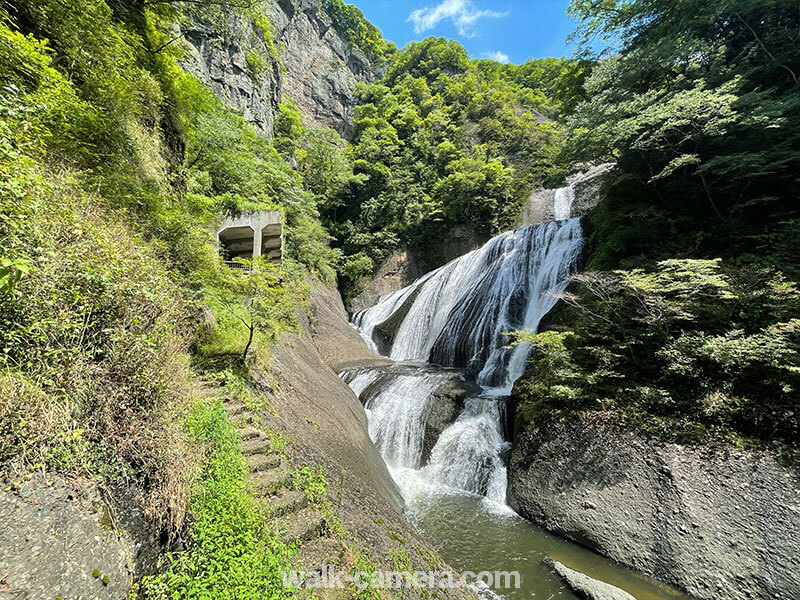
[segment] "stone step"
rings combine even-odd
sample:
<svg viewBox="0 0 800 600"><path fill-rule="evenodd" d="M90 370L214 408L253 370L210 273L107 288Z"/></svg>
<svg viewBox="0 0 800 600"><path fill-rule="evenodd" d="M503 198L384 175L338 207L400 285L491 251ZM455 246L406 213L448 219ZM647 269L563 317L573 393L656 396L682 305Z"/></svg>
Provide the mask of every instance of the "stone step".
<svg viewBox="0 0 800 600"><path fill-rule="evenodd" d="M272 495L262 498L259 502L260 506L269 517L280 517L300 510L306 507L308 503L308 499L304 493L299 491L286 489L280 489Z"/></svg>
<svg viewBox="0 0 800 600"><path fill-rule="evenodd" d="M261 436L261 431L253 427L248 425L238 430L239 435L242 440L250 440L255 439Z"/></svg>
<svg viewBox="0 0 800 600"><path fill-rule="evenodd" d="M264 454L270 454L272 447L267 439L253 438L248 440L243 441L241 445L242 451L245 456Z"/></svg>
<svg viewBox="0 0 800 600"><path fill-rule="evenodd" d="M279 525L281 542L288 544L297 541L303 542L312 540L320 535L325 525L323 515L316 509L312 507L307 507L297 512L288 514Z"/></svg>
<svg viewBox="0 0 800 600"><path fill-rule="evenodd" d="M215 383L208 382L204 382L198 386L198 395L202 398L206 398L217 397L223 395L223 388L219 385Z"/></svg>
<svg viewBox="0 0 800 600"><path fill-rule="evenodd" d="M263 452L258 453L253 453L246 456L246 462L249 468L252 472L265 471L276 468L281 465L281 456L274 454L270 454Z"/></svg>
<svg viewBox="0 0 800 600"><path fill-rule="evenodd" d="M291 482L292 476L291 471L282 466L273 469L251 473L247 479L248 483L255 489L255 494L263 496L271 493L280 488L284 487Z"/></svg>
<svg viewBox="0 0 800 600"><path fill-rule="evenodd" d="M255 418L253 414L248 411L245 411L233 416L229 416L229 421L234 424L240 427L244 427L250 425L255 422Z"/></svg>
<svg viewBox="0 0 800 600"><path fill-rule="evenodd" d="M244 414L248 411L247 407L243 404L239 403L232 403L224 405L227 412L230 418L237 417Z"/></svg>
<svg viewBox="0 0 800 600"><path fill-rule="evenodd" d="M297 568L303 572L309 574L322 572L323 569L329 565L339 566L342 563L344 551L341 542L330 537L322 536L305 543L300 548L296 560Z"/></svg>
<svg viewBox="0 0 800 600"><path fill-rule="evenodd" d="M300 588L292 593L292 598L298 600L351 600L355 597L352 589L324 588L310 589L312 588Z"/></svg>

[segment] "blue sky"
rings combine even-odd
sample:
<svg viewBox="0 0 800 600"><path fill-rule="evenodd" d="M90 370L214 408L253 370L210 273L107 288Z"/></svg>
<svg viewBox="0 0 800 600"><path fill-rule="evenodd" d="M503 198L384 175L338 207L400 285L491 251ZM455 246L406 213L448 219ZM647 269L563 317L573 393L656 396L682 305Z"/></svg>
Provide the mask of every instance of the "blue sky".
<svg viewBox="0 0 800 600"><path fill-rule="evenodd" d="M570 56L573 49L566 44L566 38L575 28L575 24L566 13L570 0L345 0L360 8L368 19L382 30L384 37L402 47L408 42L431 36L453 38L462 44L473 58L489 58L519 64L530 58Z"/></svg>

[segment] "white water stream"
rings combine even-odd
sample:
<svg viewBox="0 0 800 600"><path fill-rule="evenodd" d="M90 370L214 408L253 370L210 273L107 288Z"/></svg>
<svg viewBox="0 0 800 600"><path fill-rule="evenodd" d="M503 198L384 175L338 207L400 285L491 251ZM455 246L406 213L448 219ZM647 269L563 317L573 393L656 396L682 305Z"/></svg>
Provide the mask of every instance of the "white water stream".
<svg viewBox="0 0 800 600"><path fill-rule="evenodd" d="M535 330L542 318L558 300L553 294L563 291L578 262L583 242L579 218L527 227L499 235L481 247L424 276L406 288L384 296L376 305L355 315L353 322L369 345L397 361L413 361L467 369L484 391L477 397L468 399L457 419L441 433L426 464L422 464L425 424L434 392L441 379L428 371L415 375L401 375L368 391L364 400L368 412L370 434L390 468L410 506L422 494L469 494L481 496L498 511L511 511L506 506L506 455L510 445L503 437L502 413L506 398L516 380L524 372L530 348L523 344L510 349L506 333L516 330ZM347 377L356 394L362 394L380 375L368 370ZM569 187L557 194L557 214L569 213L573 193Z"/></svg>
<svg viewBox="0 0 800 600"><path fill-rule="evenodd" d="M512 600L524 598L577 598L540 562L544 556L556 556L579 568L632 590L643 600L659 600L678 597L588 551L553 537L523 520L506 504L508 441L504 438L505 404L515 381L523 374L531 350L527 345L508 346L508 331L537 329L541 320L558 300L554 295L566 288L569 276L577 269L583 242L580 220L570 216L575 191L570 187L556 191L554 206L556 221L503 233L479 248L422 277L408 287L384 296L376 305L355 315L352 322L373 350L396 360L412 363L352 371L341 374L364 404L369 420L369 432L403 494L409 517L454 567L475 570L494 568L522 571L524 581L521 590L475 589L481 598L496 599L502 595ZM481 386L464 400L457 417L442 430L442 421L430 431L452 396L442 397L441 392L460 372Z"/></svg>

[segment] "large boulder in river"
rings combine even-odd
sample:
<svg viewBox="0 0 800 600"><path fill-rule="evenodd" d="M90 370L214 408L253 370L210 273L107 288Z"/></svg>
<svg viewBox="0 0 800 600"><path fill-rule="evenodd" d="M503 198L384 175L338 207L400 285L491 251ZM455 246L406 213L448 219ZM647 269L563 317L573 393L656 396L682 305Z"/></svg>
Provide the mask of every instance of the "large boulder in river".
<svg viewBox="0 0 800 600"><path fill-rule="evenodd" d="M549 567L579 596L588 600L636 600L632 595L617 587L601 581L596 580L584 574L569 568L559 562L548 557L544 559L543 563Z"/></svg>
<svg viewBox="0 0 800 600"><path fill-rule="evenodd" d="M616 416L610 413L568 413L542 420L520 434L515 442L509 467L509 503L523 516L553 532L583 544L616 561L678 587L701 600L792 600L800 598L800 479L797 466L784 466L768 453L729 448L694 447L660 442L620 425Z"/></svg>

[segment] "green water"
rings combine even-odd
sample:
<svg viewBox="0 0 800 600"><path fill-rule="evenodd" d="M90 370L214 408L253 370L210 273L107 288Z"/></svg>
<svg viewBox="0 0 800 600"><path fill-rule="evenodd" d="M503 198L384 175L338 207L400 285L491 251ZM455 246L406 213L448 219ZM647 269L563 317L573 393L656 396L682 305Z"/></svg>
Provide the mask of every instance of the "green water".
<svg viewBox="0 0 800 600"><path fill-rule="evenodd" d="M519 571L521 588L507 590L497 589L493 590L510 600L533 598L544 600L578 600L577 596L564 586L561 580L542 564L542 559L548 556L578 571L626 590L638 600L690 600L687 596L647 577L615 564L593 552L552 535L513 514L503 515L486 509L481 500L475 497L434 495L415 499L408 507L410 519L450 565L458 571Z"/></svg>

